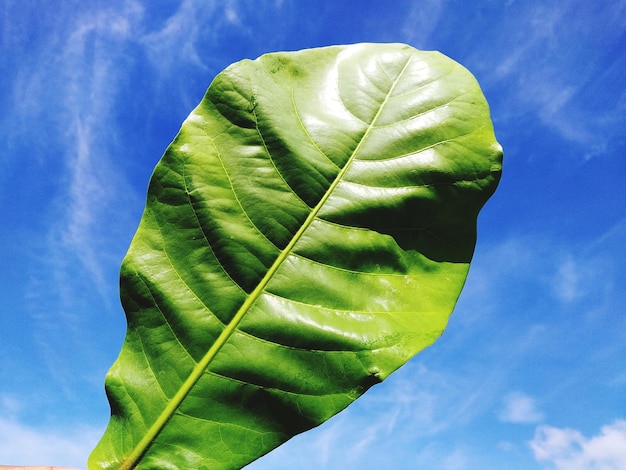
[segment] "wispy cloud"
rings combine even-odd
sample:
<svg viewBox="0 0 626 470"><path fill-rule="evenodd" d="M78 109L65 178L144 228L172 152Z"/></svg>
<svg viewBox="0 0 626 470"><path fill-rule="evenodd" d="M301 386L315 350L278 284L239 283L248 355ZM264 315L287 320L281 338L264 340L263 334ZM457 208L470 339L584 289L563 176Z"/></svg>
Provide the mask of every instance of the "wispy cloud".
<svg viewBox="0 0 626 470"><path fill-rule="evenodd" d="M559 267L557 272L555 289L557 296L565 302L570 302L582 295L581 289L583 288L581 280L580 267L571 257L567 257Z"/></svg>
<svg viewBox="0 0 626 470"><path fill-rule="evenodd" d="M481 416L487 416L496 403L498 392L502 386L502 371L472 370L461 372L446 367L441 370L432 370L418 359L407 364L384 382L369 391L346 410L306 436L299 436L267 457L252 465L254 469L288 469L345 468L349 469L378 468L390 462L404 462L408 468L438 468L455 469L476 468L471 464L481 460L462 445L440 444L440 439L449 439L450 435L472 427ZM372 448L379 448L381 452L372 452Z"/></svg>
<svg viewBox="0 0 626 470"><path fill-rule="evenodd" d="M587 159L602 154L608 140L614 144L621 139L618 123L626 118L626 92L616 84L626 63L623 54L615 62L615 54L605 48L619 40L624 25L620 24L624 9L624 1L607 4L593 4L576 0L566 0L558 3L513 2L502 10L501 21L491 25L494 45L490 52L474 59L483 70L485 88L500 86L503 92L502 107L498 107L498 118L516 120L530 115L567 141L585 146L588 150L576 157ZM598 101L598 89L607 97Z"/></svg>
<svg viewBox="0 0 626 470"><path fill-rule="evenodd" d="M205 71L210 66L213 56L219 52L212 47L219 42L219 35L227 28L232 35L232 30L247 31L237 2L231 0L223 2L214 1L183 0L177 9L165 22L161 28L151 31L147 31L141 36L140 41L145 47L154 66L160 70L162 74L167 75L178 72L185 66L191 66Z"/></svg>
<svg viewBox="0 0 626 470"><path fill-rule="evenodd" d="M119 103L117 97L120 83L124 78L124 51L142 11L138 3L130 1L121 9L85 10L72 17L61 17L55 27L54 41L47 44L33 61L42 65L36 69L29 68L28 63L17 73L23 80L16 80L13 104L16 116L25 122L44 117L51 122L47 133L39 136L39 141L46 142L47 148L41 152L41 158L59 174L56 197L48 201L54 214L49 235L49 242L80 261L100 290L104 288L103 273L99 258L102 252L102 244L107 242L107 236L100 236L103 217L112 213L123 219L124 201L136 196L127 184L124 175L114 167L112 153L115 149L118 129L114 118ZM28 136L30 127L16 131Z"/></svg>
<svg viewBox="0 0 626 470"><path fill-rule="evenodd" d="M626 420L617 420L611 424L603 426L598 435L587 438L578 430L548 426L541 426L537 428L534 438L529 444L537 461L550 464L557 470L587 470L591 469L606 470L620 470L626 468Z"/></svg>
<svg viewBox="0 0 626 470"><path fill-rule="evenodd" d="M29 425L20 420L20 413L30 405L10 396L0 395L0 465L52 465L79 468L86 468L86 458L95 445L102 431L86 425L81 425L71 428L60 425L56 428Z"/></svg>
<svg viewBox="0 0 626 470"><path fill-rule="evenodd" d="M441 465L441 470L462 470L470 468L468 465L468 457L465 452L462 448L455 448L450 455L445 456Z"/></svg>
<svg viewBox="0 0 626 470"><path fill-rule="evenodd" d="M540 301L544 306L556 302L574 312L584 306L588 313L593 308L609 308L606 302L614 302L617 296L616 287L619 274L619 260L605 256L607 250L611 251L620 248L626 225L620 223L608 232L586 242L567 244L553 237L542 234L540 228L522 235L514 235L494 245L482 247L471 268L469 280L461 300L465 304L469 304L461 317L455 320L471 326L478 321L484 321L514 305L517 309L534 308L527 313L531 318L540 312L535 310L533 305ZM536 315L537 321L545 325L553 316ZM521 298L533 291L533 296L527 299Z"/></svg>
<svg viewBox="0 0 626 470"><path fill-rule="evenodd" d="M504 400L503 406L498 415L499 419L504 422L519 424L527 424L539 422L543 420L543 414L537 407L534 399L526 394L519 392L514 392L507 395Z"/></svg>
<svg viewBox="0 0 626 470"><path fill-rule="evenodd" d="M429 44L434 30L438 27L439 18L445 9L445 2L440 0L428 0L413 4L408 12L400 29L400 33L403 41L415 45L419 48L429 48Z"/></svg>
<svg viewBox="0 0 626 470"><path fill-rule="evenodd" d="M46 28L53 31L48 42L43 42L29 59L20 64L13 92L12 110L18 123L13 130L17 142L33 140L38 144L36 155L40 159L39 178L53 189L30 216L42 227L30 243L29 287L25 306L33 322L33 334L41 361L47 363L50 375L68 395L76 387L66 386L77 372L65 358L64 354L81 355L84 367L89 367L87 356L97 354L89 338L90 326L102 320L103 315L117 308L117 274L119 263L129 239L128 231L137 224L130 219L129 207L137 206L140 197L130 185L115 156L121 152L118 141L120 131L117 119L121 104L120 95L126 75L126 48L133 43L137 24L141 20L142 8L137 2L127 0L121 8L94 8L87 5L83 8L64 10L62 16L50 15ZM25 158L29 149L20 142L19 154ZM38 129L36 138L30 135L33 129Z"/></svg>
<svg viewBox="0 0 626 470"><path fill-rule="evenodd" d="M184 63L190 63L196 66L203 67L203 62L197 49L197 42L201 32L202 19L213 14L217 7L217 2L211 0L202 6L197 1L191 0L184 0L173 15L168 18L163 27L158 30L148 32L140 39L145 45L154 65L159 67L165 73L171 73L175 71Z"/></svg>
<svg viewBox="0 0 626 470"><path fill-rule="evenodd" d="M235 60L239 60L243 57L233 58L223 46L224 35L246 37L252 38L252 32L246 22L245 10L234 0L223 1L209 0L181 0L172 14L161 23L151 23L149 29L142 29L136 40L149 60L149 64L156 73L156 102L167 102L168 107L187 113L195 106L212 78L224 68ZM204 75L204 82L189 81L191 77L197 78ZM260 8L264 3L260 3L255 8Z"/></svg>

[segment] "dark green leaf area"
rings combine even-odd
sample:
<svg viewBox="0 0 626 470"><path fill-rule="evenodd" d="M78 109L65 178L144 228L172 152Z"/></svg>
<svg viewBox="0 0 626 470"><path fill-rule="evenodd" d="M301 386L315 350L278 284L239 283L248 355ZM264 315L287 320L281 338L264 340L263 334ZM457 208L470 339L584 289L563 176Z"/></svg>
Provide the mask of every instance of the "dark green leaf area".
<svg viewBox="0 0 626 470"><path fill-rule="evenodd" d="M301 115L295 104L292 90L284 85L291 83L288 69L272 74L255 62L244 62L225 71L214 83L207 94L208 99L217 101L225 88L237 88L236 95L252 97L246 111L255 124L245 136L251 140L242 145L241 137L230 131L237 121L228 124L228 134L220 134L215 141L229 149L241 149L242 159L235 159L242 175L247 175L241 180L251 182L252 176L262 189L284 194L290 204L297 206L303 203L307 205L307 210L316 205L338 173L340 168L321 150L301 122ZM269 194L263 194L262 200L273 201ZM257 158L252 160L248 158L254 148ZM258 205L258 194L254 194L252 201ZM263 212L251 210L253 217ZM211 109L205 108L208 114L213 114ZM232 118L230 113L223 116L228 119Z"/></svg>
<svg viewBox="0 0 626 470"><path fill-rule="evenodd" d="M350 271L375 274L390 273L408 273L413 269L425 269L427 265L436 266L416 251L407 251L401 248L394 237L373 230L357 229L331 223L318 219L313 222L294 248L294 253L327 266L339 268Z"/></svg>

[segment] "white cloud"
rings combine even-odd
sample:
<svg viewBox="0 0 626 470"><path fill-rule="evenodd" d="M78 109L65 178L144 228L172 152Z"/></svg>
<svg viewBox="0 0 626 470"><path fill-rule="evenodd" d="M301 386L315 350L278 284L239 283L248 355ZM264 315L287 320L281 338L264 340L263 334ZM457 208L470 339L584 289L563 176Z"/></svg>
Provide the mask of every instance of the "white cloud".
<svg viewBox="0 0 626 470"><path fill-rule="evenodd" d="M529 444L537 461L551 464L555 470L622 470L626 468L626 420L617 420L611 424L602 427L599 435L587 438L578 430L548 426L541 426L537 428L534 438Z"/></svg>
<svg viewBox="0 0 626 470"><path fill-rule="evenodd" d="M73 467L81 469L86 468L87 457L96 444L102 431L86 426L77 428L67 431L52 429L41 429L25 425L15 420L0 417L0 465L28 465L33 466L37 465Z"/></svg>
<svg viewBox="0 0 626 470"><path fill-rule="evenodd" d="M31 466L42 465L46 468L50 466L71 467L79 469L86 468L87 458L101 436L103 430L88 425L48 427L27 424L20 418L21 412L27 412L30 404L9 394L0 394L0 465Z"/></svg>
<svg viewBox="0 0 626 470"><path fill-rule="evenodd" d="M520 392L514 392L505 397L503 407L499 414L499 418L501 421L519 424L539 423L543 418L543 414L537 407L533 398Z"/></svg>

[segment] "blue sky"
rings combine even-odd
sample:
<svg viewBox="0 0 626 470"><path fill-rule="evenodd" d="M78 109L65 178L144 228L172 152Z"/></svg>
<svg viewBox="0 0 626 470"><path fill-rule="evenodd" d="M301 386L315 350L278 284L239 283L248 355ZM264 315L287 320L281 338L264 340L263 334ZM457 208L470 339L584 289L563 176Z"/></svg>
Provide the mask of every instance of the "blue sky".
<svg viewBox="0 0 626 470"><path fill-rule="evenodd" d="M438 50L468 67L478 79L491 106L496 134L505 151L504 173L499 189L479 217L479 239L468 281L444 337L343 412L315 430L299 436L253 464L249 469L556 469L626 469L626 192L623 180L626 175L626 1L450 0L400 1L157 1L137 0L86 1L4 0L0 9L0 327L0 464L85 466L86 458L107 424L109 408L103 390L104 375L119 351L125 330L125 318L118 301L118 268L143 211L147 181L158 159L216 74L231 63L274 51L367 41L408 43L419 49Z"/></svg>

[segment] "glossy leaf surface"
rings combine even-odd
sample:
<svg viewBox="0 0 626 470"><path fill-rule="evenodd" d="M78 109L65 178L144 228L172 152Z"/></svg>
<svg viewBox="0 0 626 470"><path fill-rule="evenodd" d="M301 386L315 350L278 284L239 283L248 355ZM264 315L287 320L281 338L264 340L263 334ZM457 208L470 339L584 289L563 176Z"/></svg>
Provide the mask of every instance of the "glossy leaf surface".
<svg viewBox="0 0 626 470"><path fill-rule="evenodd" d="M121 295L128 321L127 335L120 355L105 381L113 415L105 434L90 458L90 468L196 469L233 469L242 467L293 436L327 420L441 336L464 283L474 248L477 213L498 184L502 152L495 140L487 103L470 72L439 53L418 51L402 44L360 44L272 54L236 63L217 76L156 167L149 188L146 209L121 270Z"/></svg>

